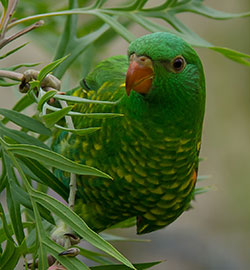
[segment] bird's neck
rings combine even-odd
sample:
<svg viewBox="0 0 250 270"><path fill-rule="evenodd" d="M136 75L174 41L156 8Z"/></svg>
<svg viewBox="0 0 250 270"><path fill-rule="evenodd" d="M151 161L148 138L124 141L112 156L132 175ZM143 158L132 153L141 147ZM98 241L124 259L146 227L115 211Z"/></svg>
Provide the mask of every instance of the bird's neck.
<svg viewBox="0 0 250 270"><path fill-rule="evenodd" d="M130 118L140 122L150 123L151 127L155 127L159 126L160 128L169 129L174 128L175 132L179 130L180 134L183 130L192 129L196 126L200 126L199 122L203 120L201 115L197 117L196 113L192 110L189 109L182 106L178 106L174 103L171 103L170 100L159 99L157 98L149 100L144 96L133 91L129 97L126 96L124 101L125 109L128 113ZM197 114L203 114L201 112Z"/></svg>

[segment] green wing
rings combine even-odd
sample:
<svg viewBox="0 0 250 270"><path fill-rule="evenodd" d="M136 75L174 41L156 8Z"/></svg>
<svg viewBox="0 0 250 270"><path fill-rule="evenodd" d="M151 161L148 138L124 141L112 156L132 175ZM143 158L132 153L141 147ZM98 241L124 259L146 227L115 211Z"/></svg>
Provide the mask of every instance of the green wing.
<svg viewBox="0 0 250 270"><path fill-rule="evenodd" d="M111 156L119 142L115 142L115 137L111 141L112 134L110 134L111 126L115 125L119 125L120 117L103 119L95 119L87 117L73 117L74 125L76 129L91 127L102 127L102 129L92 134L83 136L69 135L68 132L60 131L54 136L53 148L56 152L60 153L74 161L91 166L99 168L104 171L108 172L108 167L112 166L112 160L107 161L107 157ZM126 73L128 66L128 60L127 56L114 56L99 63L95 68L81 83L82 88L68 94L93 100L112 101L118 101L125 93L124 85ZM91 222L94 212L99 212L94 209L97 205L88 202L92 200L89 196L93 197L93 193L98 193L98 189L105 188L109 185L109 180L102 178L93 179L92 177L82 176L77 176L78 191L77 212L81 212L82 217L97 230L98 221ZM74 111L85 113L122 113L120 107L115 105L107 105L87 103L88 104L78 104L74 105ZM69 174L55 169L55 174L62 180L67 188L69 183ZM100 151L104 144L105 150ZM88 192L88 187L92 190ZM87 207L84 206L87 202ZM93 214L88 214L90 212Z"/></svg>
<svg viewBox="0 0 250 270"><path fill-rule="evenodd" d="M113 56L99 63L91 73L87 75L87 77L81 81L81 88L67 93L71 95L92 100L113 101L119 100L125 93L124 86L126 73L128 66L128 60L127 56L121 56ZM85 159L82 154L80 158L76 158L75 153L84 151L81 147L80 151L77 147L73 142L85 141L90 140L92 135L88 136L70 136L70 142L69 139L69 133L62 131L58 131L54 136L53 149L58 152L74 160L78 160L82 163L85 163ZM91 113L119 113L120 109L119 106L111 105L105 105L99 104L88 103L84 104L74 104L74 111L88 114ZM110 120L95 119L90 117L75 116L73 117L74 127L77 129L91 127L102 127L104 123ZM92 136L98 136L97 134Z"/></svg>
<svg viewBox="0 0 250 270"><path fill-rule="evenodd" d="M97 91L99 89L106 83L111 83L112 87L108 91L111 92L117 91L121 84L125 82L125 78L128 66L128 57L123 55L117 55L119 56L114 56L104 60L98 64L92 72L87 76L85 80L87 85L86 85L89 89Z"/></svg>

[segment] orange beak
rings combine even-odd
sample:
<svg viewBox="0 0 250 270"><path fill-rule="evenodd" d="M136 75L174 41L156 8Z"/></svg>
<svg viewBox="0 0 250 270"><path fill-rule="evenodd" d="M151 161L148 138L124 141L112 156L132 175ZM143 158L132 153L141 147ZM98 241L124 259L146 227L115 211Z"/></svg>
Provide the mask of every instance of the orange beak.
<svg viewBox="0 0 250 270"><path fill-rule="evenodd" d="M126 92L129 97L131 90L133 90L139 93L143 94L147 94L151 88L154 76L154 72L153 67L152 60L145 56L137 56L133 53L130 57L130 62L127 73L126 78Z"/></svg>

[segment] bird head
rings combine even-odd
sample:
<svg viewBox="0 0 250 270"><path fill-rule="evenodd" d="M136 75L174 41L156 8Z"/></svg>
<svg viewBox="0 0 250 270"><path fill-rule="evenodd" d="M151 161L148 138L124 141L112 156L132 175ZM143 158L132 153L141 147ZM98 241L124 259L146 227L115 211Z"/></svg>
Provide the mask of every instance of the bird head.
<svg viewBox="0 0 250 270"><path fill-rule="evenodd" d="M167 32L159 32L140 37L131 43L128 50L129 61L129 65L126 77L126 90L128 97L133 92L132 96L141 95L146 102L157 104L163 104L169 108L174 108L179 107L183 113L195 106L201 110L204 106L205 98L205 83L202 65L198 56L191 46L185 42L182 38Z"/></svg>

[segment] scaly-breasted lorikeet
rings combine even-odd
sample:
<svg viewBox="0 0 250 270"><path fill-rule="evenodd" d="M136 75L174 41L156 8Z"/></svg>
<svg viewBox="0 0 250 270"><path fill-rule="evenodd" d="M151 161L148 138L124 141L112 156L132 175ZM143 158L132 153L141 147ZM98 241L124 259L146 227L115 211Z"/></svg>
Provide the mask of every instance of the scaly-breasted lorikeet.
<svg viewBox="0 0 250 270"><path fill-rule="evenodd" d="M117 223L132 217L137 217L137 233L141 234L150 232L164 227L172 222L189 207L192 198L197 177L198 161L205 104L205 83L203 70L201 62L197 54L185 41L173 34L162 32L143 36L130 43L127 56L115 56L102 61L84 80L84 89L75 91L73 95L91 99L113 101L121 100L116 105L90 104L76 105L76 110L83 113L104 112L121 113L125 116L109 119L94 119L86 117L79 117L74 119L75 128L95 127L102 127L99 131L87 136L76 136L62 131L54 141L54 149L71 159L97 168L113 177L114 180L89 176L77 176L78 189L75 210L93 230L99 232ZM57 175L65 181L67 177L62 171L56 171Z"/></svg>

